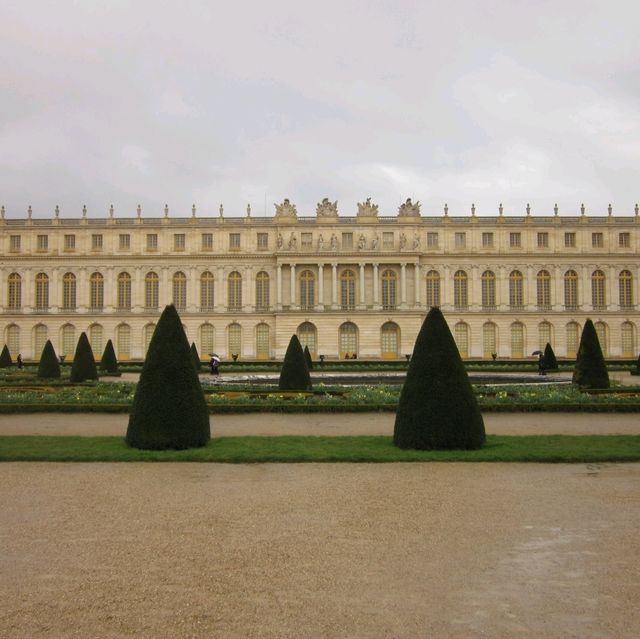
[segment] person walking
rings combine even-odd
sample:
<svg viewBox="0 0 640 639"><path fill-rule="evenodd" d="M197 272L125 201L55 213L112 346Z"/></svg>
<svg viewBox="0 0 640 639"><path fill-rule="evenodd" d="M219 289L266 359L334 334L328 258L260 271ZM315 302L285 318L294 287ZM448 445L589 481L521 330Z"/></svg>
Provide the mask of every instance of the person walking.
<svg viewBox="0 0 640 639"><path fill-rule="evenodd" d="M22 369L23 367L23 362L21 354L19 353L17 356L17 365L18 369Z"/></svg>

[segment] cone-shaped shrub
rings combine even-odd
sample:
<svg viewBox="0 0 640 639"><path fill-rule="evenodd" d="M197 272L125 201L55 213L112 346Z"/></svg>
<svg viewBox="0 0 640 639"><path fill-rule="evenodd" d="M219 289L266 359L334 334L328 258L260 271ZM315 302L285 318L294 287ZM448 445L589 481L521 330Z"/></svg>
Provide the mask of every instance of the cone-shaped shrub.
<svg viewBox="0 0 640 639"><path fill-rule="evenodd" d="M58 378L61 376L59 360L51 343L48 339L43 349L40 359L37 376L40 378Z"/></svg>
<svg viewBox="0 0 640 639"><path fill-rule="evenodd" d="M291 338L286 352L279 380L279 390L285 390L302 391L311 390L312 386L305 356L297 335L293 334Z"/></svg>
<svg viewBox="0 0 640 639"><path fill-rule="evenodd" d="M113 344L111 339L109 339L105 347L100 363L100 370L109 373L119 373L118 363Z"/></svg>
<svg viewBox="0 0 640 639"><path fill-rule="evenodd" d="M88 339L86 333L82 332L77 344L72 365L70 377L70 382L82 382L88 380L97 380L98 376L96 364L92 349Z"/></svg>
<svg viewBox="0 0 640 639"><path fill-rule="evenodd" d="M572 382L583 388L609 388L610 384L609 378L596 330L591 319L587 319L584 326L582 333L573 374Z"/></svg>
<svg viewBox="0 0 640 639"><path fill-rule="evenodd" d="M188 341L179 316L174 306L170 305L165 308L154 331L136 390L126 436L128 446L145 449L182 449L205 446L210 438L209 416L202 388L195 370Z"/></svg>
<svg viewBox="0 0 640 639"><path fill-rule="evenodd" d="M304 350L305 362L306 360L308 370L311 371L313 368L313 364L310 352L308 346L309 345L305 345Z"/></svg>
<svg viewBox="0 0 640 639"><path fill-rule="evenodd" d="M12 366L13 362L7 345L5 344L0 355L0 368L4 368Z"/></svg>
<svg viewBox="0 0 640 639"><path fill-rule="evenodd" d="M556 357L550 343L547 343L544 350L544 362L546 370L558 370L558 365Z"/></svg>
<svg viewBox="0 0 640 639"><path fill-rule="evenodd" d="M190 349L191 355L196 372L199 373L201 369L201 362L200 358L195 342L192 342Z"/></svg>
<svg viewBox="0 0 640 639"><path fill-rule="evenodd" d="M476 449L481 447L485 440L485 431L482 416L461 358L450 330L439 308L432 308L428 314L417 337L399 402L394 429L394 444L401 448L424 449Z"/></svg>

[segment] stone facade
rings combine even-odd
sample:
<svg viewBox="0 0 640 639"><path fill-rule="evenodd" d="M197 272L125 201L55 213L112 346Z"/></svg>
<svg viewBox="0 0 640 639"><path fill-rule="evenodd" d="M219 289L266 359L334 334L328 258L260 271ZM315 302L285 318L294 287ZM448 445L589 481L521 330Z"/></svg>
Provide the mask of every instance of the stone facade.
<svg viewBox="0 0 640 639"><path fill-rule="evenodd" d="M418 204L407 200L393 217L378 216L378 206L366 200L351 217L337 216L337 203L324 198L314 216L301 216L288 200L277 206L275 217L227 217L222 210L214 217L180 217L145 218L139 209L132 218L117 218L112 209L104 219L61 217L57 207L52 219L28 218L0 220L0 309L3 339L13 354L37 359L46 339L51 339L58 353L72 356L80 331L86 331L98 356L110 337L120 359L142 359L161 308L173 301L179 309L189 338L204 356L214 351L227 359L236 354L242 359L281 358L294 331L314 354L335 358L355 355L359 358L403 357L410 352L422 321L430 305L440 305L464 357L501 359L526 357L549 341L559 357L574 357L584 319L593 318L607 357L637 357L640 225L638 216L589 215L567 216L556 213L548 217L503 215L488 217L471 216L421 215Z"/></svg>

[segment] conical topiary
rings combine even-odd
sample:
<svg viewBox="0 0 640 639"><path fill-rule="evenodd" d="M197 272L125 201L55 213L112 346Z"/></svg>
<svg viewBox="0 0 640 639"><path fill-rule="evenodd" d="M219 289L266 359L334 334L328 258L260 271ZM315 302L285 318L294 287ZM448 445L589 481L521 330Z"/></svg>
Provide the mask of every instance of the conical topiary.
<svg viewBox="0 0 640 639"><path fill-rule="evenodd" d="M547 343L544 350L544 365L546 370L558 370L558 365L556 357L550 343Z"/></svg>
<svg viewBox="0 0 640 639"><path fill-rule="evenodd" d="M92 349L88 339L86 333L82 332L80 336L76 347L70 375L70 381L76 383L88 380L97 380L98 376L96 364Z"/></svg>
<svg viewBox="0 0 640 639"><path fill-rule="evenodd" d="M100 363L100 370L106 373L110 373L115 374L119 373L118 363L113 344L111 339L109 339L105 347Z"/></svg>
<svg viewBox="0 0 640 639"><path fill-rule="evenodd" d="M195 342L192 342L190 349L191 355L196 372L199 373L201 369L201 361Z"/></svg>
<svg viewBox="0 0 640 639"><path fill-rule="evenodd" d="M171 305L165 308L154 331L136 390L127 430L126 441L129 446L145 449L182 449L205 446L210 438L209 416L202 388L195 370L188 341L175 306Z"/></svg>
<svg viewBox="0 0 640 639"><path fill-rule="evenodd" d="M609 377L597 334L596 330L591 319L587 319L584 326L582 333L573 374L572 382L583 388L609 388L610 384Z"/></svg>
<svg viewBox="0 0 640 639"><path fill-rule="evenodd" d="M432 308L428 314L417 337L400 397L394 428L394 444L401 448L424 449L476 449L481 447L485 440L484 424L477 401L451 332L439 308Z"/></svg>
<svg viewBox="0 0 640 639"><path fill-rule="evenodd" d="M310 352L308 346L309 345L305 345L304 350L305 362L306 360L308 370L311 371L313 368L313 364Z"/></svg>
<svg viewBox="0 0 640 639"><path fill-rule="evenodd" d="M311 390L312 386L309 372L303 351L297 335L293 334L290 340L285 356L279 379L279 390L285 390L302 391Z"/></svg>
<svg viewBox="0 0 640 639"><path fill-rule="evenodd" d="M5 344L0 355L0 368L4 368L12 366L13 362L7 345Z"/></svg>
<svg viewBox="0 0 640 639"><path fill-rule="evenodd" d="M40 378L58 378L61 376L59 360L52 345L50 340L47 340L43 349L40 359L37 376Z"/></svg>

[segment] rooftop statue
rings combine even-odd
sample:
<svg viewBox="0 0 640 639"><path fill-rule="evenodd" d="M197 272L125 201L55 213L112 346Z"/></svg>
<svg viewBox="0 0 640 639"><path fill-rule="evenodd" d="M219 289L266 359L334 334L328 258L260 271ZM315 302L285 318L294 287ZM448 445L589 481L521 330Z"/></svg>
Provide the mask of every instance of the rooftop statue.
<svg viewBox="0 0 640 639"><path fill-rule="evenodd" d="M401 204L398 210L398 215L403 216L420 217L420 202L413 203L411 198L407 198L406 203Z"/></svg>
<svg viewBox="0 0 640 639"><path fill-rule="evenodd" d="M279 204L274 203L276 210L276 217L297 217L297 210L295 204L291 204L289 199L285 198L282 204L278 205Z"/></svg>
<svg viewBox="0 0 640 639"><path fill-rule="evenodd" d="M361 216L372 217L378 215L378 204L372 204L370 197L367 197L364 203L357 202L358 210L357 216Z"/></svg>
<svg viewBox="0 0 640 639"><path fill-rule="evenodd" d="M332 203L329 199L325 197L322 201L318 203L316 209L316 213L318 217L336 217L338 214L337 204L337 200Z"/></svg>

